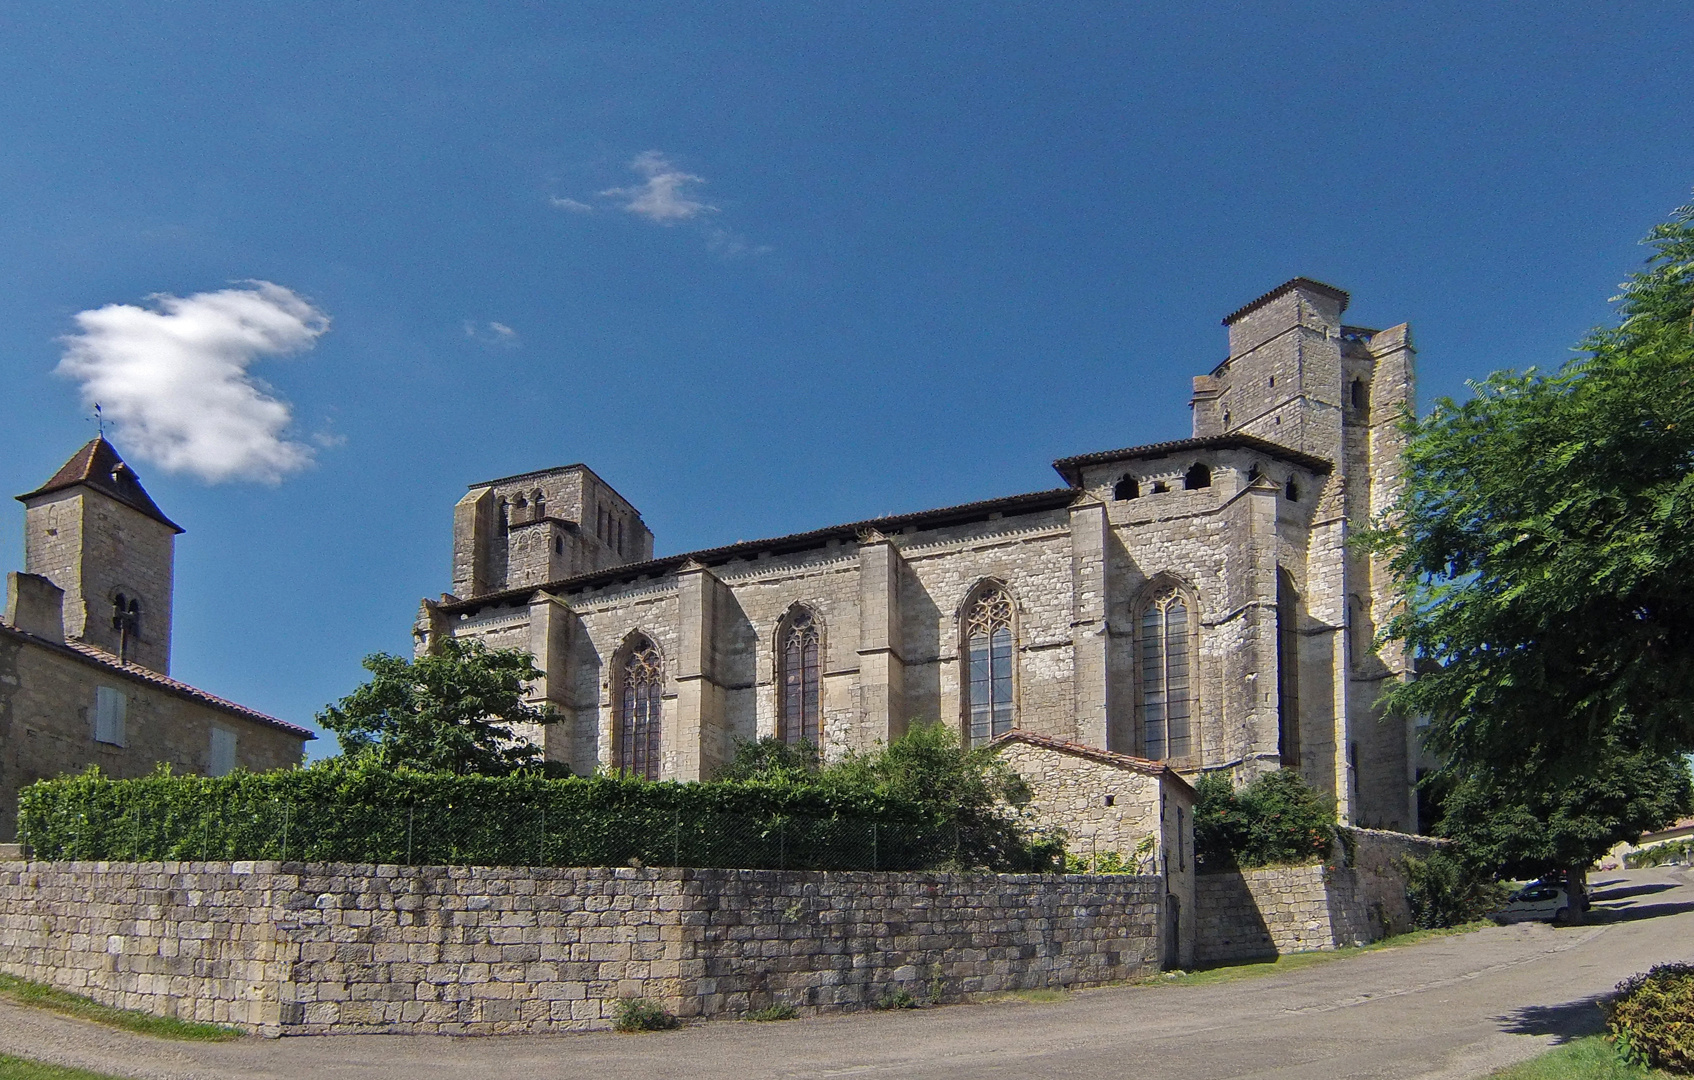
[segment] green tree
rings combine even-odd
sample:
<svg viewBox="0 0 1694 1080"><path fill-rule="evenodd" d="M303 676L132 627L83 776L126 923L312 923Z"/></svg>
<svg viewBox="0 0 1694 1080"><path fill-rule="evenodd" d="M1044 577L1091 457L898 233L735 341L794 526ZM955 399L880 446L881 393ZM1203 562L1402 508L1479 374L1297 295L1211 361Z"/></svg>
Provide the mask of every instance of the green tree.
<svg viewBox="0 0 1694 1080"><path fill-rule="evenodd" d="M1308 862L1325 857L1335 836L1337 817L1335 800L1307 785L1295 770L1280 770L1262 775L1238 791L1226 772L1207 773L1197 780L1194 819L1196 861L1202 871Z"/></svg>
<svg viewBox="0 0 1694 1080"><path fill-rule="evenodd" d="M1389 709L1431 717L1431 741L1467 779L1484 767L1531 792L1553 792L1625 749L1644 748L1659 756L1694 750L1694 425L1694 206L1687 206L1648 234L1648 265L1623 285L1618 326L1596 329L1580 344L1581 355L1551 374L1500 372L1473 386L1474 396L1462 403L1442 398L1427 419L1403 421L1410 436L1403 495L1362 543L1389 562L1404 602L1384 632L1432 662L1431 669L1388 694Z"/></svg>
<svg viewBox="0 0 1694 1080"><path fill-rule="evenodd" d="M337 735L346 758L371 760L385 767L480 775L501 775L543 767L541 751L531 740L519 738L514 725L546 725L558 719L550 709L531 705L526 699L526 684L542 676L527 653L511 649L490 649L479 642L448 638L433 652L413 661L381 652L368 656L362 663L373 677L344 699L316 714L318 723Z"/></svg>
<svg viewBox="0 0 1694 1080"><path fill-rule="evenodd" d="M1620 841L1636 842L1640 835L1694 809L1694 787L1687 762L1680 756L1613 747L1570 778L1554 782L1530 769L1489 766L1457 767L1451 771L1438 832L1457 841L1456 855L1475 869L1522 878L1537 878L1554 871L1563 872L1570 890L1572 915L1579 919L1586 906L1586 869Z"/></svg>

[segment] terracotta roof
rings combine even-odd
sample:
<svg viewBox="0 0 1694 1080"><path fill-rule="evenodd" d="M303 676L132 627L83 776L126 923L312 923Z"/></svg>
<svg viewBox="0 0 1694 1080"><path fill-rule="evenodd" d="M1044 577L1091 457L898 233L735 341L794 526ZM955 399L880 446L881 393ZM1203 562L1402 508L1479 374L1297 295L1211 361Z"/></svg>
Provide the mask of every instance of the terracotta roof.
<svg viewBox="0 0 1694 1080"><path fill-rule="evenodd" d="M250 709L169 677L134 664L123 663L110 654L79 641L70 640L59 643L0 622L0 635L9 635L68 655L113 674L146 684L183 698L195 701L246 720L279 730L306 740L315 740L318 736L310 730Z"/></svg>
<svg viewBox="0 0 1694 1080"><path fill-rule="evenodd" d="M765 552L777 554L820 547L831 539L857 540L861 533L871 530L890 532L910 526L936 527L985 519L995 513L1010 515L1035 513L1069 506L1078 497L1075 489L1067 488L1011 496L901 515L893 515L762 540L748 541L628 564L563 579L442 603L439 609L452 614L517 600L538 592L557 592L672 572L692 560L708 566L722 564L730 559Z"/></svg>
<svg viewBox="0 0 1694 1080"><path fill-rule="evenodd" d="M16 497L21 502L79 485L87 486L169 527L179 534L186 531L165 516L141 485L135 473L101 435L77 451L41 488Z"/></svg>
<svg viewBox="0 0 1694 1080"><path fill-rule="evenodd" d="M1082 466L1120 460L1131 460L1167 456L1197 450L1246 449L1279 458L1318 473L1329 473L1334 465L1326 459L1250 435L1230 434L1170 441L1120 449L1096 452L1059 459L1052 465L1072 485L1077 484Z"/></svg>
<svg viewBox="0 0 1694 1080"><path fill-rule="evenodd" d="M1000 746L1010 742L1017 742L1032 746L1086 758L1116 767L1129 769L1149 775L1168 776L1191 788L1189 782L1166 763L1127 755L1018 729L1014 729L994 739L989 746Z"/></svg>
<svg viewBox="0 0 1694 1080"><path fill-rule="evenodd" d="M1348 293L1336 287L1304 277L1296 277L1276 287L1228 315L1222 320L1222 324L1227 326L1253 311L1298 288L1303 288L1325 294L1339 301L1343 312L1351 301Z"/></svg>

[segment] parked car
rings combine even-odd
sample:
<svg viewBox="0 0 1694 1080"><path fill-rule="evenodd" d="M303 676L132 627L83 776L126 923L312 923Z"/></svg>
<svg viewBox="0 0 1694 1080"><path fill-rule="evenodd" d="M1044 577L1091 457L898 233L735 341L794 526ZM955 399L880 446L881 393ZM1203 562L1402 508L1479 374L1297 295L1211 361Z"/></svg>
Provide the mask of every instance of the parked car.
<svg viewBox="0 0 1694 1080"><path fill-rule="evenodd" d="M1572 913L1565 885L1542 882L1537 882L1524 887L1512 895L1505 906L1493 914L1493 921L1502 924L1529 921L1550 921L1562 925L1570 922Z"/></svg>

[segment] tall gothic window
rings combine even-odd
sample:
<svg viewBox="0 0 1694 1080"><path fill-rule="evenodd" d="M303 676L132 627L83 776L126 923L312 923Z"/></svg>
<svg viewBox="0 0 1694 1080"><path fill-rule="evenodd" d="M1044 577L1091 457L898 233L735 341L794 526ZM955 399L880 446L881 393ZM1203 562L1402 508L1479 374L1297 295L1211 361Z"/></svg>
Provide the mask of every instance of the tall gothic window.
<svg viewBox="0 0 1694 1080"><path fill-rule="evenodd" d="M817 624L811 612L799 607L787 620L780 636L780 704L779 736L785 743L796 744L804 741L816 747L821 745L821 692L820 637Z"/></svg>
<svg viewBox="0 0 1694 1080"><path fill-rule="evenodd" d="M966 708L969 744L980 745L1014 728L1013 683L1013 603L1005 588L996 585L983 590L965 612L964 638L967 659Z"/></svg>
<svg viewBox="0 0 1694 1080"><path fill-rule="evenodd" d="M663 663L657 650L647 638L636 638L621 667L616 705L616 726L618 765L623 774L658 780L660 773L661 719L661 697L663 686Z"/></svg>
<svg viewBox="0 0 1694 1080"><path fill-rule="evenodd" d="M1152 760L1187 757L1193 750L1191 725L1193 712L1190 612L1188 603L1181 593L1173 589L1156 596L1145 608L1141 617L1140 670L1143 755Z"/></svg>

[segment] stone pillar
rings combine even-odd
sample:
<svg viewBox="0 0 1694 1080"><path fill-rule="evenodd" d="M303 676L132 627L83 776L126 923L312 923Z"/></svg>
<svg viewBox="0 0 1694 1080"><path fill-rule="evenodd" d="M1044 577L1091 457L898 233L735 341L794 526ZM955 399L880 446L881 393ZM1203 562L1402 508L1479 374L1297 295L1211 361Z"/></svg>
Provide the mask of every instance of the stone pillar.
<svg viewBox="0 0 1694 1080"><path fill-rule="evenodd" d="M1277 616L1279 538L1277 528L1279 485L1263 476L1250 485L1247 491L1249 524L1248 555L1250 559L1246 592L1244 637L1253 658L1249 670L1253 704L1246 726L1248 739L1242 755L1244 779L1280 768L1279 735L1279 680Z"/></svg>
<svg viewBox="0 0 1694 1080"><path fill-rule="evenodd" d="M908 721L904 700L904 662L901 651L900 584L905 562L893 544L873 528L860 536L859 559L860 618L859 667L859 697L861 749L878 739L886 743L904 734Z"/></svg>
<svg viewBox="0 0 1694 1080"><path fill-rule="evenodd" d="M690 559L678 572L679 633L675 669L676 697L674 722L668 725L663 738L664 765L662 774L665 779L692 780L710 779L726 759L725 691L718 681L715 632L724 586L704 565Z"/></svg>
<svg viewBox="0 0 1694 1080"><path fill-rule="evenodd" d="M1097 499L1085 495L1072 505L1069 512L1071 539L1071 566L1074 738L1083 744L1108 749L1109 716L1108 711L1108 630L1106 606L1106 559L1109 524L1106 505Z"/></svg>
<svg viewBox="0 0 1694 1080"><path fill-rule="evenodd" d="M532 704L550 708L560 715L559 721L541 728L538 739L547 761L569 763L571 759L573 726L570 721L573 716L569 659L577 617L562 600L548 594L539 594L529 606L528 649L543 675L531 685L529 699Z"/></svg>
<svg viewBox="0 0 1694 1080"><path fill-rule="evenodd" d="M481 487L470 490L454 507L452 585L455 596L468 599L492 591L488 573L490 535L493 531L494 500L492 487Z"/></svg>

